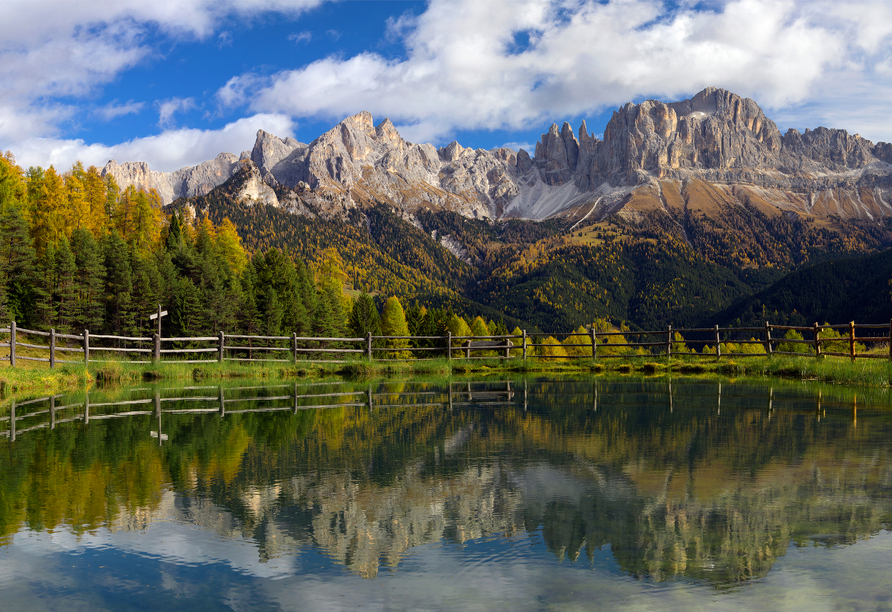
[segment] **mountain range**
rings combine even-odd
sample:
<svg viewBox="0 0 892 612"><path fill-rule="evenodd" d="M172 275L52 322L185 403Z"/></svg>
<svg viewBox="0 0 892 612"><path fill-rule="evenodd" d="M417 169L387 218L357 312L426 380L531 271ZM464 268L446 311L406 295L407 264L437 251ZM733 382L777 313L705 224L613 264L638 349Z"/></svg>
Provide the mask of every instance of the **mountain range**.
<svg viewBox="0 0 892 612"><path fill-rule="evenodd" d="M612 115L601 140L590 133L584 121L575 133L567 122L560 129L554 123L536 144L534 155L505 148L489 150L465 148L455 141L441 148L405 141L387 118L376 126L367 111L347 118L309 144L259 131L252 150L240 154L221 153L216 159L171 173L154 172L144 162L108 163L102 171L114 175L119 184L157 189L166 204L177 198L204 195L233 176L243 164L254 164L265 186L282 186L312 191L347 209L374 201L390 204L411 214L421 208L449 209L470 218L540 220L558 215L598 220L618 211L632 218L645 211L660 210L673 215L750 203L767 214L792 213L831 223L835 218L879 220L892 214L892 144L871 142L843 130L819 128L801 133L791 128L783 135L755 102L721 89L707 88L688 100L670 103L655 101L624 105ZM254 196L273 204L272 192L258 185Z"/></svg>
<svg viewBox="0 0 892 612"><path fill-rule="evenodd" d="M102 172L114 174L118 184L157 189L165 202L209 215L216 223L230 217L251 252L279 247L313 263L332 251L338 253L352 289L399 296L560 332L603 318L649 328L665 325L698 325L722 313L730 319L750 319L761 310L752 297L793 271L815 263L875 253L892 244L892 146L829 128L781 133L754 101L711 87L682 102L627 104L614 113L600 140L588 132L584 122L575 133L568 124L550 126L530 156L526 151L469 149L454 142L442 148L405 141L388 119L376 125L366 111L348 118L309 144L259 131L253 149L236 155L223 152L214 160L165 175L140 162L109 163ZM876 304L888 302L886 284L876 289ZM871 310L888 322L888 306ZM772 313L772 322L782 323L787 313ZM807 316L823 317L813 303Z"/></svg>

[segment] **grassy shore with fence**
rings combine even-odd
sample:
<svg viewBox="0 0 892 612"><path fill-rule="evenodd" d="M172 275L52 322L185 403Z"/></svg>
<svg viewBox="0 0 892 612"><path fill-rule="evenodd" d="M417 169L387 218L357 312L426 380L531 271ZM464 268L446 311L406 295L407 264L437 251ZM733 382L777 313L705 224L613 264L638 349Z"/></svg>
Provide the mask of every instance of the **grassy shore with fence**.
<svg viewBox="0 0 892 612"><path fill-rule="evenodd" d="M13 322L0 330L0 361L0 392L72 388L91 384L95 380L128 382L143 379L214 378L232 377L285 378L296 376L366 376L506 372L713 375L740 377L782 376L858 385L889 386L892 379L892 324L827 324L802 327L765 324L757 327L672 328L654 331L599 331L594 329L560 334L528 333L482 336L376 336L332 338L220 334L200 337L137 337L91 334L68 334L20 328Z"/></svg>

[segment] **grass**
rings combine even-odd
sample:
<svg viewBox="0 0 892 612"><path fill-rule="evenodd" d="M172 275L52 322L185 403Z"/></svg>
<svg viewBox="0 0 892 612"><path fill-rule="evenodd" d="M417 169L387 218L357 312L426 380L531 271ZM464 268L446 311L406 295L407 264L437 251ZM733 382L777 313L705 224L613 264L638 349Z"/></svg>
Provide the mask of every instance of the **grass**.
<svg viewBox="0 0 892 612"><path fill-rule="evenodd" d="M51 370L46 363L21 360L15 369L8 366L8 361L0 362L0 397L37 392L53 393L88 388L95 385L126 385L148 380L194 380L236 378L279 380L310 377L315 378L343 377L359 379L410 376L448 377L454 375L492 375L538 373L565 375L643 375L647 376L690 375L712 375L735 378L785 378L863 387L892 388L892 362L886 359L861 359L854 361L844 358L826 357L822 358L785 356L717 359L687 356L674 357L670 360L656 356L629 356L594 361L589 358L508 360L493 359L434 359L394 361L307 362L254 363L209 361L197 364L162 362L155 364L131 364L120 361L109 361L89 365L66 363Z"/></svg>

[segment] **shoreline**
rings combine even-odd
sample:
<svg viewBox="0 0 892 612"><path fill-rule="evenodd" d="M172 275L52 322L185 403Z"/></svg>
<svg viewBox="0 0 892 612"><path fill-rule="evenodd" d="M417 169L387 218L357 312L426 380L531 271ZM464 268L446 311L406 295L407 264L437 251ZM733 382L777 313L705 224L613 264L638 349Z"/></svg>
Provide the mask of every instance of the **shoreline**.
<svg viewBox="0 0 892 612"><path fill-rule="evenodd" d="M4 400L35 392L55 394L62 392L85 390L97 385L123 385L151 381L198 380L240 378L279 380L329 378L359 379L416 376L449 377L457 375L540 374L613 376L634 375L657 377L669 375L692 376L717 376L728 379L788 379L872 388L889 388L892 384L892 362L885 360L862 360L854 362L846 358L777 356L769 358L732 358L709 360L686 357L659 358L630 356L596 361L589 359L539 361L527 360L474 359L399 361L306 362L252 365L226 363L188 364L166 363L143 365L108 362L91 367L66 365L53 369L34 367L0 368L0 399Z"/></svg>

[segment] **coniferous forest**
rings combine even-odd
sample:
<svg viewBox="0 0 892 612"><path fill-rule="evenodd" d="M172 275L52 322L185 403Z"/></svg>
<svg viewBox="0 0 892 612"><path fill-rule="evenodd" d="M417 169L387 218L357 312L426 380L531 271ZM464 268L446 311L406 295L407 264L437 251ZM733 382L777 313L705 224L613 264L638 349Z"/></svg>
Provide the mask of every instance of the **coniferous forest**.
<svg viewBox="0 0 892 612"><path fill-rule="evenodd" d="M477 220L439 209L417 210L410 216L392 204L376 202L332 213L312 198L301 200L299 210L240 200L239 189L249 174L248 168L206 195L163 206L158 193L120 187L111 176L77 163L67 172L19 167L9 152L0 162L0 321L15 320L21 328L78 332L149 335L156 325L148 317L161 306L170 313L163 320L162 334L179 337L229 333L341 337L345 334L422 335L507 333L511 329L562 333L593 325L638 329L756 322L769 317L774 323L865 319L890 320L886 259L863 259L889 246L889 226L840 222L841 231L814 228L807 220L768 216L751 209L725 212L724 226L691 215L679 225L654 214L632 224L616 216L573 232L565 221ZM849 294L855 290L870 307L853 312ZM276 187L280 201L296 201L295 191Z"/></svg>

